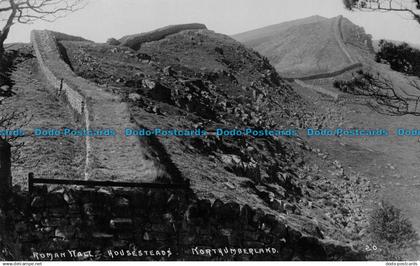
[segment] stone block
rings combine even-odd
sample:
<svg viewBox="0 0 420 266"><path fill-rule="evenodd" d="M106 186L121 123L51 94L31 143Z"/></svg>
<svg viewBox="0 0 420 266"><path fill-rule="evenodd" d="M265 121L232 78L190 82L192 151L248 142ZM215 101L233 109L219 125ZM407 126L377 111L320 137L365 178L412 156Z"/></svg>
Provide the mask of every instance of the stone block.
<svg viewBox="0 0 420 266"><path fill-rule="evenodd" d="M110 220L110 226L112 229L119 230L131 230L133 223L132 219L124 218L118 218Z"/></svg>

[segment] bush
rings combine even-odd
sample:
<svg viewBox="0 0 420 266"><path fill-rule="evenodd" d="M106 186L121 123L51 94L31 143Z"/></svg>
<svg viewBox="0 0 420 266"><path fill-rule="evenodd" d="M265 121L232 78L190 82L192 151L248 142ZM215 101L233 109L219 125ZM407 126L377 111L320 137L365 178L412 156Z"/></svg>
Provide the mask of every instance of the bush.
<svg viewBox="0 0 420 266"><path fill-rule="evenodd" d="M379 207L373 211L370 217L368 229L372 240L379 248L378 252L371 254L371 259L380 260L407 260L412 256L411 252L411 248L415 245L418 238L417 234L409 220L402 215L401 210L386 202L382 202Z"/></svg>
<svg viewBox="0 0 420 266"><path fill-rule="evenodd" d="M400 243L410 241L416 241L417 237L416 233L408 219L404 217L399 209L386 202L382 202L380 207L373 211L370 218L370 231L377 240L381 240L386 241L392 243Z"/></svg>
<svg viewBox="0 0 420 266"><path fill-rule="evenodd" d="M420 76L420 50L410 47L407 43L403 43L399 45L393 43L382 40L379 43L379 51L377 52L375 60L378 62L384 61L388 63L393 70L411 75Z"/></svg>

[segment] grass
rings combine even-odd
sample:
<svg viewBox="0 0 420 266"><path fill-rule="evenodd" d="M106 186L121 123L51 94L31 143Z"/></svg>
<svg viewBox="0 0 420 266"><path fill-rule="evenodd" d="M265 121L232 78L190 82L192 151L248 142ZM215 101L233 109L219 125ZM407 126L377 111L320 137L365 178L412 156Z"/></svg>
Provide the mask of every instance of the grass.
<svg viewBox="0 0 420 266"><path fill-rule="evenodd" d="M335 37L333 28L336 27L335 19L329 19L318 17L311 17L292 23L288 22L263 28L233 36L237 40L254 49L267 57L281 75L288 77L300 76L331 72L344 67L349 64L346 57L340 48Z"/></svg>

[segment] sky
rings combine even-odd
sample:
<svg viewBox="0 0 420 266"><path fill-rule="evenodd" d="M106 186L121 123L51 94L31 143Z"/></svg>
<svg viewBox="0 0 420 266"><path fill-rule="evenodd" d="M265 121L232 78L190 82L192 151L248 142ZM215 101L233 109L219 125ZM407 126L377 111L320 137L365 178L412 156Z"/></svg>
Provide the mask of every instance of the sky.
<svg viewBox="0 0 420 266"><path fill-rule="evenodd" d="M169 25L196 22L205 24L208 28L217 32L230 35L274 24L315 15L320 15L328 18L343 15L356 24L365 28L366 32L373 35L374 39L388 39L409 42L415 44L420 44L420 25L402 14L367 12L353 12L345 10L341 0L84 0L88 2L85 8L69 15L53 23L39 22L29 25L14 25L8 38L7 42L29 42L29 34L32 29L49 29L83 37L98 42L104 42L111 37L119 38L125 35L143 32Z"/></svg>

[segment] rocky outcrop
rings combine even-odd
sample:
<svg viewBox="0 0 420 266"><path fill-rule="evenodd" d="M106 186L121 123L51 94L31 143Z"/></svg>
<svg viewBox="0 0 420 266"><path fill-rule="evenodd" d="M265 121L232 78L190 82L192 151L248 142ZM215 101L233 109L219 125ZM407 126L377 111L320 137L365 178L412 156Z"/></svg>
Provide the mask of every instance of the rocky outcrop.
<svg viewBox="0 0 420 266"><path fill-rule="evenodd" d="M139 49L143 43L148 42L157 41L164 38L169 35L174 34L186 30L194 30L207 29L205 25L196 23L188 24L174 25L168 26L161 28L145 33L138 34L126 36L122 37L119 41L122 46L126 46L131 48L135 50Z"/></svg>

